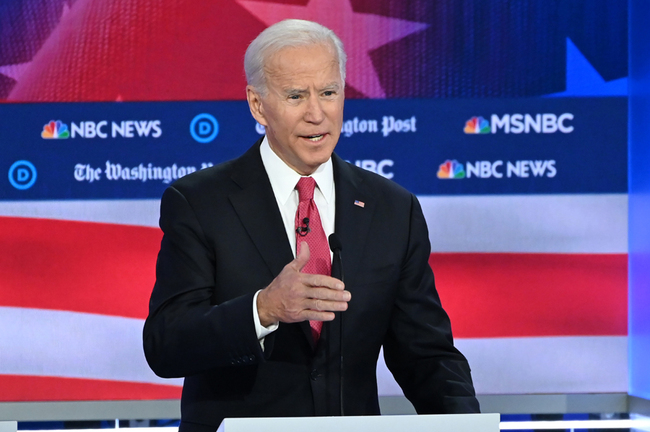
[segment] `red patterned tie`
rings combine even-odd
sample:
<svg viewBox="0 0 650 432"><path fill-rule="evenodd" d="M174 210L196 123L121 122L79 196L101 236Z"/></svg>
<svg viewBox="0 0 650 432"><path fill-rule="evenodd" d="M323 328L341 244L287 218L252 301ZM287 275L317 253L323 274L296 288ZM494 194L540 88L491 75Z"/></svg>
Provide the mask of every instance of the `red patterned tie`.
<svg viewBox="0 0 650 432"><path fill-rule="evenodd" d="M326 236L322 227L321 219L316 205L313 199L314 191L316 183L312 177L301 177L296 186L299 194L299 204L297 209L295 222L296 230L296 255L300 249L301 242L308 242L310 253L310 258L302 271L305 273L331 275L331 261L330 252ZM315 342L318 342L323 324L322 321L310 321L310 325Z"/></svg>

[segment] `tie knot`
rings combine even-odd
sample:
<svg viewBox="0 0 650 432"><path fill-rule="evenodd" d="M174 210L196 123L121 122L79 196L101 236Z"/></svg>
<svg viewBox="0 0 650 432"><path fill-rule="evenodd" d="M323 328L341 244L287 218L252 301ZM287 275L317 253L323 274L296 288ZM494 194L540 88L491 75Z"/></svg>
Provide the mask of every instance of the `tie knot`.
<svg viewBox="0 0 650 432"><path fill-rule="evenodd" d="M296 186L299 194L299 202L307 201L313 199L314 191L316 183L312 177L301 177Z"/></svg>

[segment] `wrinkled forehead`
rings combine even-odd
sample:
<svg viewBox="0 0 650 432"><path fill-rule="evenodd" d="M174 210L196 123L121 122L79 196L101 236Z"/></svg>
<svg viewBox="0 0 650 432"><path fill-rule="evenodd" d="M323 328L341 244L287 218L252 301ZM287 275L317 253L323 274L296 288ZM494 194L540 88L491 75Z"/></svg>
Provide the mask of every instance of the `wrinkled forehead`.
<svg viewBox="0 0 650 432"><path fill-rule="evenodd" d="M293 46L284 47L266 56L266 60L264 66L265 77L268 79L307 74L311 75L324 74L336 72L340 79L339 63L337 53L335 48L331 43L324 42Z"/></svg>

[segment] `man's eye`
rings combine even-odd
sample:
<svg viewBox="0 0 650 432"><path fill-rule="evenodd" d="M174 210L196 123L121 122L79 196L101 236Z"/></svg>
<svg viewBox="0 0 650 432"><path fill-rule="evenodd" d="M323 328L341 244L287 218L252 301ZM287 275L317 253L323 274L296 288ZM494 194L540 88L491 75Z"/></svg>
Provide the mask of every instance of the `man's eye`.
<svg viewBox="0 0 650 432"><path fill-rule="evenodd" d="M290 95L289 98L291 100L298 100L300 99L300 95Z"/></svg>
<svg viewBox="0 0 650 432"><path fill-rule="evenodd" d="M322 94L327 97L332 96L336 93L333 91L326 91Z"/></svg>

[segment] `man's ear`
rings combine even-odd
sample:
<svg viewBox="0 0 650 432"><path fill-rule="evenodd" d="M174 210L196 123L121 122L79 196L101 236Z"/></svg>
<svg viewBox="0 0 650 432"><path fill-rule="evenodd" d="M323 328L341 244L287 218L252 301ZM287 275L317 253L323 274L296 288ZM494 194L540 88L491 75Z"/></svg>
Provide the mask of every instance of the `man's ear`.
<svg viewBox="0 0 650 432"><path fill-rule="evenodd" d="M268 126L263 112L262 103L262 97L258 91L251 85L246 85L246 91L247 99L251 113L257 122L264 126Z"/></svg>

